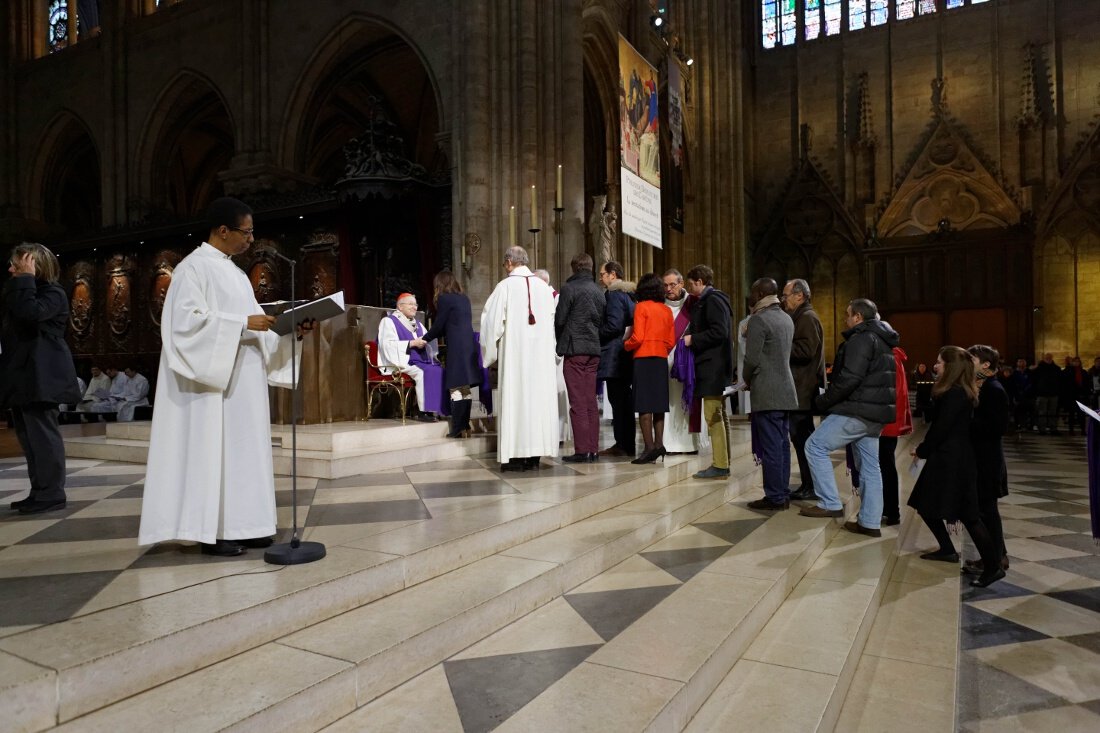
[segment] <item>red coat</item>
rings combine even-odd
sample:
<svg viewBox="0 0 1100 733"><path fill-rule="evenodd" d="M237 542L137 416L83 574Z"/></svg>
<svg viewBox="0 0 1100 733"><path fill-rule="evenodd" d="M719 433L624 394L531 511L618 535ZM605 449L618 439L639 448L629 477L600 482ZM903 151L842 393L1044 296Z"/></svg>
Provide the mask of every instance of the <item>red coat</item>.
<svg viewBox="0 0 1100 733"><path fill-rule="evenodd" d="M655 357L666 358L675 345L674 322L669 308L663 302L643 301L638 303L635 309L632 333L623 346L626 350L635 352L633 358Z"/></svg>
<svg viewBox="0 0 1100 733"><path fill-rule="evenodd" d="M885 426L880 434L884 437L895 437L911 434L913 430L909 401L908 387L905 366L907 355L899 346L892 349L894 355L896 371L896 418L894 422Z"/></svg>

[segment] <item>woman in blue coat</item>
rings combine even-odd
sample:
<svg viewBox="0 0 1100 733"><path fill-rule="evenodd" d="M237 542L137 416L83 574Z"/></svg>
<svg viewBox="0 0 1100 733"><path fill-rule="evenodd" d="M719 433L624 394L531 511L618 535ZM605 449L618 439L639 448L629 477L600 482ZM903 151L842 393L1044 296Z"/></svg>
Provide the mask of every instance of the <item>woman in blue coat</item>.
<svg viewBox="0 0 1100 733"><path fill-rule="evenodd" d="M40 244L23 243L13 249L9 264L10 278L3 287L0 320L0 409L11 408L17 437L26 457L31 486L28 498L11 503L11 508L23 514L33 514L62 509L66 507L64 447L58 425L59 403L75 403L81 398L71 354L64 338L69 312L67 295L59 283L59 264L53 253Z"/></svg>
<svg viewBox="0 0 1100 733"><path fill-rule="evenodd" d="M469 435L471 407L470 387L481 384L481 370L478 364L478 351L472 328L471 304L452 272L445 270L435 276L433 284L436 316L432 326L420 341L426 343L441 337L446 341L446 356L444 366L444 384L451 394L451 429L448 438L463 438Z"/></svg>

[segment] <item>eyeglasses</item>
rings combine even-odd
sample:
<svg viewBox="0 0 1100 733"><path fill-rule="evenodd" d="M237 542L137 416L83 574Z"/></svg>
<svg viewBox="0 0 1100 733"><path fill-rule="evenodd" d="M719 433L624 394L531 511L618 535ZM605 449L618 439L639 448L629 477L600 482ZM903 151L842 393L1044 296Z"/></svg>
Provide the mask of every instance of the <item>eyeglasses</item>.
<svg viewBox="0 0 1100 733"><path fill-rule="evenodd" d="M254 228L249 228L247 229L235 227L228 227L230 230L237 231L243 234L247 237L254 235Z"/></svg>

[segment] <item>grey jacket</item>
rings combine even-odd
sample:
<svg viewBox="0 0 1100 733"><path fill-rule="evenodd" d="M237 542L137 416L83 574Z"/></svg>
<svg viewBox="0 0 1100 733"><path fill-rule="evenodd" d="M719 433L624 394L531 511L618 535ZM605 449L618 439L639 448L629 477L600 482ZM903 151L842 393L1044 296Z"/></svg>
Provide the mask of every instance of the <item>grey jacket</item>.
<svg viewBox="0 0 1100 733"><path fill-rule="evenodd" d="M747 326L747 339L743 365L744 373L743 378L750 392L752 409L756 411L780 410L784 411L797 410L799 406L794 380L789 366L792 341L794 336L794 324L790 317L777 303L758 312L751 317Z"/></svg>
<svg viewBox="0 0 1100 733"><path fill-rule="evenodd" d="M599 356L601 351L600 334L600 327L603 320L605 308L605 297L602 288L594 282L592 270L582 270L569 278L562 286L555 314L555 327L557 338L557 354L565 356L586 355Z"/></svg>

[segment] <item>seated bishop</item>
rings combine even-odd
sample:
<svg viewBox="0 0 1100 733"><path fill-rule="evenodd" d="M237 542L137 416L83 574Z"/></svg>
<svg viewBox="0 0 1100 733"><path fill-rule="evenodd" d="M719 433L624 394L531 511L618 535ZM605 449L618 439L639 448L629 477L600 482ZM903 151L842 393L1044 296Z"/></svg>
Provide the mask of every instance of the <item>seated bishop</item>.
<svg viewBox="0 0 1100 733"><path fill-rule="evenodd" d="M444 385L443 370L437 359L438 346L434 340L422 348L413 348L410 342L415 338L421 338L426 332L424 326L416 320L417 304L416 297L408 292L398 295L395 312L380 320L377 341L377 350L380 369L387 374L398 372L413 378L421 421L436 421L435 414L444 412L444 399L447 395Z"/></svg>

